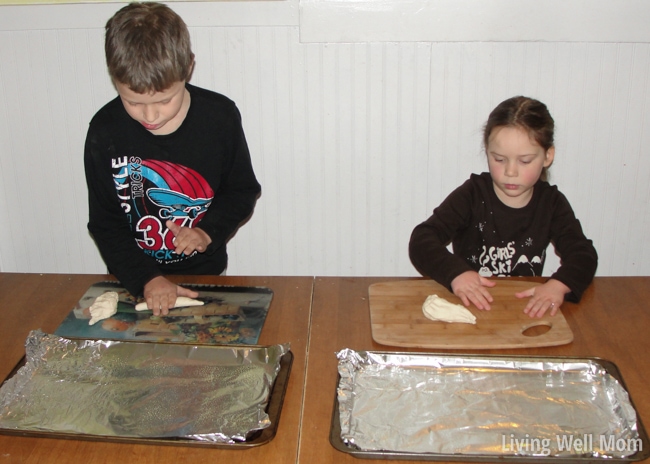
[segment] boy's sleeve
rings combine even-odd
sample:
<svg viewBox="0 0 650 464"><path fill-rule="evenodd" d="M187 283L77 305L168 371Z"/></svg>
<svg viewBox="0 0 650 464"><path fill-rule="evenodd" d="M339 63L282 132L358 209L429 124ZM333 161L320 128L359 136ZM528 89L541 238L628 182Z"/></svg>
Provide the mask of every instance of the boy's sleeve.
<svg viewBox="0 0 650 464"><path fill-rule="evenodd" d="M465 260L449 251L447 247L457 233L466 227L471 214L471 194L468 181L449 195L427 220L415 227L412 233L409 244L409 254L412 264L420 273L433 279L450 290L453 279L464 272L473 269Z"/></svg>
<svg viewBox="0 0 650 464"><path fill-rule="evenodd" d="M100 134L91 126L88 132L85 145L84 162L88 192L89 214L88 229L96 243L101 255L109 270L133 296L140 296L146 283L153 278L162 274L158 268L154 259L145 255L135 242L125 215L119 204L110 167L110 156L103 152L101 146L108 145L100 142Z"/></svg>
<svg viewBox="0 0 650 464"><path fill-rule="evenodd" d="M567 199L562 193L558 192L555 213L551 221L551 240L561 260L561 265L551 278L561 281L571 289L571 293L567 294L565 298L569 301L577 302L581 299L582 295L592 281L597 268L598 256L592 241L584 235L580 222L576 217Z"/></svg>
<svg viewBox="0 0 650 464"><path fill-rule="evenodd" d="M230 157L224 167L219 188L215 193L214 198L205 215L197 226L203 230L211 237L212 241L206 252L212 253L226 242L236 231L242 222L250 216L261 191L261 187L255 176L248 147L241 122L241 115L233 103L230 124L230 131L232 135Z"/></svg>

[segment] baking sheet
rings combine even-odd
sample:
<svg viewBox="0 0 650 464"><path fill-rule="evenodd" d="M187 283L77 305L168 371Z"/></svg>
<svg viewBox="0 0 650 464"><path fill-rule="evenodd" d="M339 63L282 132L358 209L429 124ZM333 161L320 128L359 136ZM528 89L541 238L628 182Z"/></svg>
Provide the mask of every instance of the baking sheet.
<svg viewBox="0 0 650 464"><path fill-rule="evenodd" d="M594 358L589 359L370 352L345 349L339 352L339 379L330 435L331 444L339 450L363 458L421 460L501 461L505 460L569 462L636 461L650 457L648 438L615 365L607 361Z"/></svg>
<svg viewBox="0 0 650 464"><path fill-rule="evenodd" d="M0 433L66 438L78 438L165 444L205 445L226 448L242 448L266 443L275 435L293 356L288 345L274 345L266 347L226 347L92 340L71 340L33 330L26 341L26 363L10 375L0 389Z"/></svg>

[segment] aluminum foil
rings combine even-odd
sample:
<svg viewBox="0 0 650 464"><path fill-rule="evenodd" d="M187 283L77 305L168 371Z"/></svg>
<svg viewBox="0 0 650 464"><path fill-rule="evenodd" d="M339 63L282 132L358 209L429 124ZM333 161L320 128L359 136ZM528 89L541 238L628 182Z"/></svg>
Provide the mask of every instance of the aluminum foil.
<svg viewBox="0 0 650 464"><path fill-rule="evenodd" d="M26 340L26 364L0 388L0 428L123 437L175 437L223 443L243 442L251 432L271 426L265 409L281 358L289 349L289 345L275 345L267 347L226 347L68 339L33 330Z"/></svg>
<svg viewBox="0 0 650 464"><path fill-rule="evenodd" d="M622 458L640 451L644 444L638 434L636 413L624 388L600 363L590 360L565 362L549 359L509 357L476 357L466 356L361 352L346 349L338 352L340 381L337 389L342 442L356 450L496 456L545 456Z"/></svg>

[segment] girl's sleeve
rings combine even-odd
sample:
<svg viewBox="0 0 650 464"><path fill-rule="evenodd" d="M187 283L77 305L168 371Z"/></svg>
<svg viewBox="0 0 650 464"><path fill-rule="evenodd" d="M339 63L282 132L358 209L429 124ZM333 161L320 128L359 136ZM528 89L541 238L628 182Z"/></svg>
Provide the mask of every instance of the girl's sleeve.
<svg viewBox="0 0 650 464"><path fill-rule="evenodd" d="M576 217L568 201L564 195L558 192L557 203L551 225L551 240L561 260L561 265L551 278L558 280L569 287L572 291L564 297L569 301L578 302L593 279L597 268L598 258L593 242L584 235L580 222Z"/></svg>
<svg viewBox="0 0 650 464"><path fill-rule="evenodd" d="M451 290L451 283L455 277L473 268L465 260L449 251L448 246L457 234L467 227L471 216L472 200L470 181L467 181L448 196L427 220L415 227L411 235L409 246L409 256L414 267L423 275L431 278L442 285Z"/></svg>

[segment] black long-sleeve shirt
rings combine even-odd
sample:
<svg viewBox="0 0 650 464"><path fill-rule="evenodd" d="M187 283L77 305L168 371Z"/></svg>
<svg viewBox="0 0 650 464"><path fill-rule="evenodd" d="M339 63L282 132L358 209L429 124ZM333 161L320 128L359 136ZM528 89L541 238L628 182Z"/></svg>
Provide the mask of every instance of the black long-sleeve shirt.
<svg viewBox="0 0 650 464"><path fill-rule="evenodd" d="M233 101L217 93L186 84L191 100L187 115L178 129L169 135L154 135L127 114L119 97L105 105L92 119L87 135L84 158L89 197L89 229L110 272L116 276L131 294L140 295L146 282L159 275L172 274L221 274L227 265L226 241L251 213L261 189L254 174L239 112ZM175 254L171 234L165 225L167 218L186 227L199 227L209 235L212 241L206 252L188 256Z"/></svg>
<svg viewBox="0 0 650 464"><path fill-rule="evenodd" d="M430 277L450 289L453 279L464 272L474 270L485 276L541 276L547 246L552 243L561 260L561 267L550 277L563 283L572 290L566 297L568 301L578 301L594 277L597 266L597 253L591 241L585 237L580 224L565 196L554 187L543 181L536 182L530 202L524 208L511 208L500 201L494 191L492 179L489 173L474 175L449 195L427 220L416 227L412 233L409 246L409 253L412 263L421 274ZM453 248L453 253L447 249L450 242Z"/></svg>

